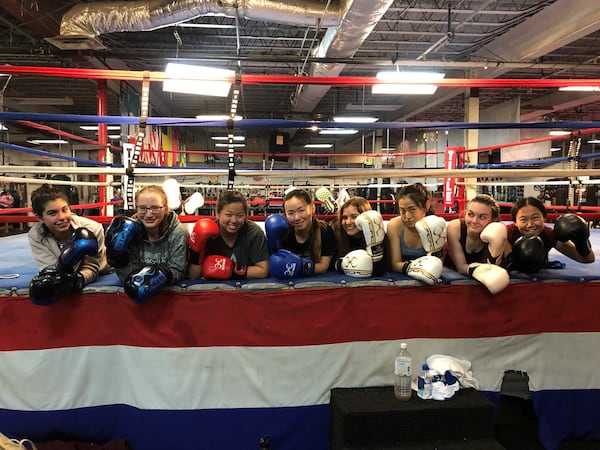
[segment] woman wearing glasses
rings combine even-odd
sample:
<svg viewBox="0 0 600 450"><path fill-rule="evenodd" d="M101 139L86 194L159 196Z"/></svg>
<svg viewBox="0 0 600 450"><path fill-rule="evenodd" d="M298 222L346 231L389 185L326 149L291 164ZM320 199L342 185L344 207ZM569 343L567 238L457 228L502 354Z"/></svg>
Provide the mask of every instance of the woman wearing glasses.
<svg viewBox="0 0 600 450"><path fill-rule="evenodd" d="M157 185L149 185L136 192L135 201L137 212L131 217L116 217L106 231L106 242L109 261L116 269L117 274L124 283L126 292L136 302L143 303L163 286L183 279L186 274L188 232L175 213L168 209L167 196L163 188Z"/></svg>

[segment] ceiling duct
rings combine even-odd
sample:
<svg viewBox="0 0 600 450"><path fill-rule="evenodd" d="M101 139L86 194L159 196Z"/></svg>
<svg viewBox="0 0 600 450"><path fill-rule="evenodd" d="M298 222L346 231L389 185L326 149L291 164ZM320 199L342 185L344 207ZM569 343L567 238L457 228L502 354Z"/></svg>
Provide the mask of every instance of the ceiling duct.
<svg viewBox="0 0 600 450"><path fill-rule="evenodd" d="M263 0L156 0L152 1L129 1L80 3L74 6L62 16L59 36L47 40L60 48L64 41L69 49L80 48L88 49L92 45L99 45L94 42L96 36L117 32L151 31L160 28L174 25L207 15L221 15L231 17L238 16L245 19L298 26L307 26L334 27L339 25L340 12L338 3L329 4L329 7L317 0L297 0L293 1Z"/></svg>
<svg viewBox="0 0 600 450"><path fill-rule="evenodd" d="M348 0L345 8L342 12L342 19L340 25L336 28L329 28L320 45L314 52L313 56L327 58L350 58L354 55L393 2L393 0ZM330 88L330 86L318 85L299 85L292 100L293 110L297 112L311 112L317 105ZM338 77L344 68L346 64L335 64L313 63L308 71L310 76L321 77Z"/></svg>

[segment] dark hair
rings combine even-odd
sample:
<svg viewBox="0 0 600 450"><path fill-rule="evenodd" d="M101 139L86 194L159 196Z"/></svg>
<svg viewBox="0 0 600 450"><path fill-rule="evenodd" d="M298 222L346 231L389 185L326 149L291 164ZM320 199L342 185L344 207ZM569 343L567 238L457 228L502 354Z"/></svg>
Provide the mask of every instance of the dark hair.
<svg viewBox="0 0 600 450"><path fill-rule="evenodd" d="M511 215L513 222L516 221L516 217L520 209L524 207L529 205L534 207L541 211L543 217L546 218L547 216L547 212L545 207L543 203L538 199L534 197L526 197L518 200L513 206L511 210Z"/></svg>
<svg viewBox="0 0 600 450"><path fill-rule="evenodd" d="M31 201L33 213L38 217L42 217L46 204L50 201L54 201L58 199L63 199L69 206L69 199L67 195L62 191L57 189L49 184L45 183L40 187L32 192L31 197Z"/></svg>
<svg viewBox="0 0 600 450"><path fill-rule="evenodd" d="M342 219L343 213L348 207L353 206L357 209L359 213L372 209L368 200L360 196L354 196L345 202L339 209L334 226L334 231L336 236L338 247L338 255L346 255L350 250L349 241L349 237L342 225Z"/></svg>
<svg viewBox="0 0 600 450"><path fill-rule="evenodd" d="M426 202L431 201L432 197L431 193L427 190L423 184L417 182L417 183L406 185L401 188L397 196L397 201L404 197L409 197L415 204L428 213L433 213L431 202L428 208Z"/></svg>
<svg viewBox="0 0 600 450"><path fill-rule="evenodd" d="M499 221L500 217L500 208L496 200L491 196L487 194L478 194L468 202L471 203L481 203L490 207L491 208L492 218L493 221ZM465 212L466 214L466 209Z"/></svg>
<svg viewBox="0 0 600 450"><path fill-rule="evenodd" d="M321 226L325 226L324 222L320 220L313 213L309 239L311 239L311 259L316 262L320 261L322 248L321 235ZM303 201L308 205L313 205L312 197L308 191L301 189L294 189L285 194L283 200L284 215L285 213L285 203L293 198L297 198Z"/></svg>
<svg viewBox="0 0 600 450"><path fill-rule="evenodd" d="M238 191L234 190L226 190L221 192L218 198L216 206L216 212L219 213L226 206L232 203L242 203L246 215L248 210L247 201L244 195Z"/></svg>

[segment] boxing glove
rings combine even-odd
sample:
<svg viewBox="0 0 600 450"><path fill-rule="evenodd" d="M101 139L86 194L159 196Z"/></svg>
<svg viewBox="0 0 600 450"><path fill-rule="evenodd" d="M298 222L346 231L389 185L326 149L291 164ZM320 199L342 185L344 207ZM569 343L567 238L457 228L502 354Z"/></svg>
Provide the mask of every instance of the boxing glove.
<svg viewBox="0 0 600 450"><path fill-rule="evenodd" d="M322 206L327 213L335 213L337 205L329 189L324 186L316 190L315 194L318 200L322 202Z"/></svg>
<svg viewBox="0 0 600 450"><path fill-rule="evenodd" d="M570 240L574 244L577 251L580 255L585 257L591 253L592 249L589 239L590 234L588 226L584 219L575 214L568 213L560 215L557 219L554 226L554 233L557 240L561 242L566 242Z"/></svg>
<svg viewBox="0 0 600 450"><path fill-rule="evenodd" d="M286 279L311 276L314 272L314 265L313 261L307 258L303 258L296 254L284 249L281 249L271 255L269 259L269 264L271 276L282 279Z"/></svg>
<svg viewBox="0 0 600 450"><path fill-rule="evenodd" d="M66 241L58 258L57 263L57 269L62 272L73 272L74 267L85 255L96 255L98 252L98 241L94 234L87 228L82 227L75 230Z"/></svg>
<svg viewBox="0 0 600 450"><path fill-rule="evenodd" d="M243 265L237 265L230 258L219 255L209 255L204 260L202 264L202 274L205 279L223 280L236 279L242 279L246 278L247 270L247 266Z"/></svg>
<svg viewBox="0 0 600 450"><path fill-rule="evenodd" d="M403 266L403 273L412 278L422 282L428 285L442 284L441 276L443 268L442 260L435 256L427 255L418 258L409 262Z"/></svg>
<svg viewBox="0 0 600 450"><path fill-rule="evenodd" d="M508 271L515 270L527 273L532 273L537 272L544 267L546 260L546 251L542 239L538 236L527 237L522 235L514 244L511 252L508 256L506 266L503 261L503 265Z"/></svg>
<svg viewBox="0 0 600 450"><path fill-rule="evenodd" d="M173 278L170 270L166 267L154 264L142 268L129 274L126 279L124 285L124 289L127 295L136 303L141 304L145 303L163 287L171 282Z"/></svg>
<svg viewBox="0 0 600 450"><path fill-rule="evenodd" d="M429 254L438 252L442 250L446 241L447 227L446 221L442 218L434 215L429 215L418 221L415 226L421 240L424 250Z"/></svg>
<svg viewBox="0 0 600 450"><path fill-rule="evenodd" d="M483 229L480 235L481 241L487 244L489 253L490 253L492 260L490 263L496 263L503 254L507 239L507 233L506 226L500 222L491 222Z"/></svg>
<svg viewBox="0 0 600 450"><path fill-rule="evenodd" d="M348 253L342 258L339 265L341 269L346 275L359 278L364 278L371 277L373 273L373 260L366 250L360 249L359 250L355 250Z"/></svg>
<svg viewBox="0 0 600 450"><path fill-rule="evenodd" d="M37 305L49 305L54 303L67 294L74 291L78 292L82 290L84 285L84 278L80 272L70 273L63 273L54 267L46 267L40 271L37 275L32 278L29 287L29 297L32 302Z"/></svg>
<svg viewBox="0 0 600 450"><path fill-rule="evenodd" d="M510 282L510 278L508 272L502 267L493 264L481 263L473 263L469 265L469 275L486 287L491 294L495 294L503 290Z"/></svg>
<svg viewBox="0 0 600 450"><path fill-rule="evenodd" d="M184 204L184 209L185 213L189 215L193 215L197 209L202 207L204 204L204 198L200 192L194 192L186 201Z"/></svg>
<svg viewBox="0 0 600 450"><path fill-rule="evenodd" d="M366 243L366 251L372 257L374 264L382 260L384 255L384 248L383 244L385 237L385 232L383 219L379 211L369 210L363 212L356 218L355 223L356 227L362 232Z"/></svg>
<svg viewBox="0 0 600 450"><path fill-rule="evenodd" d="M200 218L195 224L190 235L189 242L188 242L190 250L190 262L193 264L202 264L205 258L205 250L207 241L212 238L216 238L220 236L219 226L213 219L205 218Z"/></svg>
<svg viewBox="0 0 600 450"><path fill-rule="evenodd" d="M128 261L128 248L131 242L142 234L142 226L138 221L126 216L116 216L111 222L105 233L105 240L107 259L108 263L114 267L123 267L127 265Z"/></svg>
<svg viewBox="0 0 600 450"><path fill-rule="evenodd" d="M282 240L289 231L290 227L286 218L281 214L272 214L267 217L265 221L265 233L266 235L268 248L271 253L278 251L283 247Z"/></svg>

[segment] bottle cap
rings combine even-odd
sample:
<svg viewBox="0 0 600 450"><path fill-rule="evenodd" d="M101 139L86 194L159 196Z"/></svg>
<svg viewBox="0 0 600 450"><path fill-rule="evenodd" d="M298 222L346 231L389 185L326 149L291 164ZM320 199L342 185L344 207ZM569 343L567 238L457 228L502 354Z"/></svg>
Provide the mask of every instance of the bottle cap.
<svg viewBox="0 0 600 450"><path fill-rule="evenodd" d="M402 349L406 349L407 348L407 344L403 342L403 343L400 344L400 348Z"/></svg>

